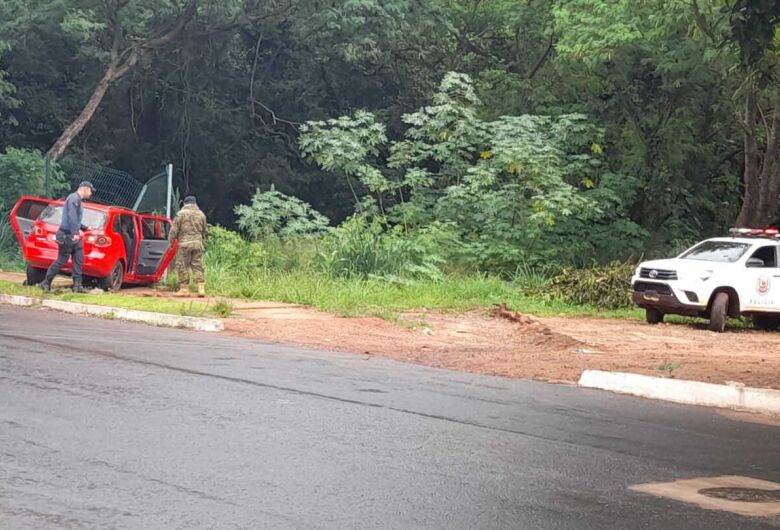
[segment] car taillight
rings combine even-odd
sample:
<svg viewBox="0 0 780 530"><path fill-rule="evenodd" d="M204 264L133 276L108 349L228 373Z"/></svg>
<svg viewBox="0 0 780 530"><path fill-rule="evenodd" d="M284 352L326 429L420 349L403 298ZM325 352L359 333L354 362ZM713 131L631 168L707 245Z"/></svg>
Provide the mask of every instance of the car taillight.
<svg viewBox="0 0 780 530"><path fill-rule="evenodd" d="M90 235L86 237L86 241L94 246L101 247L107 247L111 245L111 238L105 235Z"/></svg>

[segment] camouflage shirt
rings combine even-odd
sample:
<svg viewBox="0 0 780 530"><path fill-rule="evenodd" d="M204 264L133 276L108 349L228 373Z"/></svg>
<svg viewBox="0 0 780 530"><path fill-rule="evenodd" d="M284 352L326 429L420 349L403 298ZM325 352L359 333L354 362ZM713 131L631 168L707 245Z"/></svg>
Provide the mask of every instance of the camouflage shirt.
<svg viewBox="0 0 780 530"><path fill-rule="evenodd" d="M180 247L203 247L208 230L206 216L196 205L188 204L181 209L174 220L169 236L170 241L178 240Z"/></svg>

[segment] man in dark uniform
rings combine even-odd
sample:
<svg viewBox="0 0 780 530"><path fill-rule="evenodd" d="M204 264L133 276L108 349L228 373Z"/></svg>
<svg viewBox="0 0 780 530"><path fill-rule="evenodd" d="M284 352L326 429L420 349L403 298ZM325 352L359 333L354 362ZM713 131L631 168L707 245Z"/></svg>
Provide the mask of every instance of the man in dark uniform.
<svg viewBox="0 0 780 530"><path fill-rule="evenodd" d="M82 232L89 229L82 225L83 215L82 201L90 198L94 191L93 185L87 181L83 181L75 192L69 195L64 203L60 227L55 237L59 247L57 260L49 267L45 279L40 285L44 291L50 291L52 281L69 259L72 258L73 293L79 293L89 292L82 285L83 249Z"/></svg>

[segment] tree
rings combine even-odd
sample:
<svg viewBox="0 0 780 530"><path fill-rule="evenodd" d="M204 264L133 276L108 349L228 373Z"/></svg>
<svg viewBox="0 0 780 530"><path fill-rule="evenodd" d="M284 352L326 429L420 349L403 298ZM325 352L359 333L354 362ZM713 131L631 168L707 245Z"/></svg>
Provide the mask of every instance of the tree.
<svg viewBox="0 0 780 530"><path fill-rule="evenodd" d="M681 246L706 234L720 233L733 222L740 208L738 156L742 154L733 95L742 81L734 76L735 59L732 48L722 45L728 34L718 2L667 2L660 0L648 2L600 2L593 0L570 0L555 7L556 24L560 37L556 47L557 56L571 67L582 65L586 67L583 97L593 97L587 105L608 124L608 136L619 154L622 171L640 180L639 200L632 208L632 217L657 236L660 244L678 244L667 239L682 239Z"/></svg>
<svg viewBox="0 0 780 530"><path fill-rule="evenodd" d="M83 27L89 29L105 28L110 37L110 50L108 54L108 63L101 78L95 87L88 101L78 116L67 126L48 152L48 156L55 161L61 157L74 138L78 135L92 118L105 96L111 84L124 77L151 53L172 46L181 38L184 29L197 13L197 0L187 0L183 7L177 2L168 3L156 2L152 5L141 4L132 6L137 10L133 15L134 26L127 24L124 19L124 11L132 0L107 0L104 4L104 22L98 23L93 21L83 20ZM158 29L158 24L137 24L140 15L151 18L152 14L158 16L168 11L173 6L172 21L165 20L164 29ZM134 35L129 30L139 32Z"/></svg>
<svg viewBox="0 0 780 530"><path fill-rule="evenodd" d="M773 1L737 0L728 12L732 36L740 52L740 69L744 77L744 82L741 88L744 95L744 110L741 117L741 125L744 130L744 200L737 222L739 226L759 227L777 223L780 203L780 80L778 76L778 56L780 40L777 30L780 19L780 4Z"/></svg>
<svg viewBox="0 0 780 530"><path fill-rule="evenodd" d="M362 185L378 199L381 217L410 230L424 229L443 222L455 226L466 251L465 261L500 272L513 271L519 264L551 257L568 263L586 256L572 253L570 245L545 246L545 240L560 238L559 227L573 220L612 223L617 220L628 223L620 193L631 195L631 179L612 175L601 162L603 133L582 115L572 114L553 117L533 115L501 116L493 120L482 120L479 115L483 105L469 76L455 72L446 74L431 104L403 117L408 127L402 139L390 141L389 156L383 159L377 147L385 142L384 129L365 111L354 116L307 124L301 137L301 151L326 170L357 176ZM617 219L606 215L606 208L618 212Z"/></svg>

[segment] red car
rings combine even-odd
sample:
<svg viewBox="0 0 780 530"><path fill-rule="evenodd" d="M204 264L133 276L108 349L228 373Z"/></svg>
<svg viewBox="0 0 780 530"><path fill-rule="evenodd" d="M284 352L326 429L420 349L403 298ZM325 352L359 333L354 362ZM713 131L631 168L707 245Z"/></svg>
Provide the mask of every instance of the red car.
<svg viewBox="0 0 780 530"><path fill-rule="evenodd" d="M123 284L149 284L158 282L175 255L177 245L167 242L171 221L164 217L145 215L120 207L84 202L83 225L91 228L84 235L84 262L83 269L84 281L96 280L99 286L106 290L118 291ZM21 197L10 214L10 221L22 248L27 267L27 285L37 285L44 279L47 269L57 258L58 246L54 238L61 220L64 200L50 200L37 197ZM70 259L61 272L71 272L72 263Z"/></svg>

